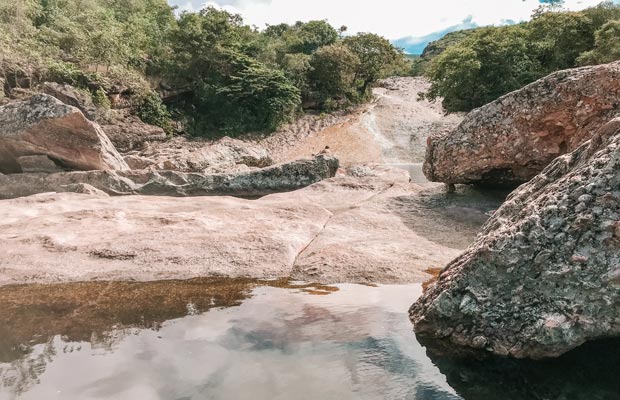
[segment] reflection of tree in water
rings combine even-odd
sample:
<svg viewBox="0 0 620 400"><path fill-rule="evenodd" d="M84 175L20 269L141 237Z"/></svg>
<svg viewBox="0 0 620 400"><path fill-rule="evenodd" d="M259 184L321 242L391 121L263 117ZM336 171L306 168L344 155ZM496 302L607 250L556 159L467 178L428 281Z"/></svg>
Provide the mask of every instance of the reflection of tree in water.
<svg viewBox="0 0 620 400"><path fill-rule="evenodd" d="M427 353L447 379L449 383L465 400L620 400L620 339L588 343L556 359L539 361L506 359L493 357L467 358L453 358L436 354L436 345L429 343L431 349Z"/></svg>
<svg viewBox="0 0 620 400"><path fill-rule="evenodd" d="M41 345L41 351L27 354L22 358L16 360L11 363L4 366L0 363L0 381L3 387L10 387L16 395L23 394L34 385L38 382L39 378L45 371L47 363L51 362L56 353L56 350L51 339L50 342Z"/></svg>
<svg viewBox="0 0 620 400"><path fill-rule="evenodd" d="M238 306L251 295L251 290L259 286L269 286L307 290L329 291L334 288L311 285L290 285L287 280L261 281L246 279L221 279L213 278L182 281L139 282L96 282L49 285L29 285L0 287L0 381L2 386L11 388L15 394L22 393L35 385L47 366L59 352L81 351L82 342L94 350L113 351L125 337L143 329L159 330L164 321L205 312L214 307L225 307Z"/></svg>

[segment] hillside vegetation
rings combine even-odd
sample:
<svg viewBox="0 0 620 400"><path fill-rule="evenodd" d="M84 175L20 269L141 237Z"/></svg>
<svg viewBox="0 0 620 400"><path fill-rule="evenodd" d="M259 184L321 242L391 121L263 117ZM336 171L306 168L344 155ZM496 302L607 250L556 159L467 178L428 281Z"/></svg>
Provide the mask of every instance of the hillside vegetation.
<svg viewBox="0 0 620 400"><path fill-rule="evenodd" d="M430 100L443 98L443 104L447 111L469 111L496 99L504 94L522 87L554 71L581 66L605 63L620 59L620 6L606 1L598 6L578 12L569 12L543 5L529 22L510 26L478 28L447 35L444 39L431 43L416 65L418 72L426 75L431 79L432 87L423 95Z"/></svg>
<svg viewBox="0 0 620 400"><path fill-rule="evenodd" d="M16 87L36 90L37 83L48 81L70 84L88 92L101 107L110 107L110 95L120 92L129 97L133 112L147 122L173 130L172 118L181 121L185 129L196 135L214 136L252 131L271 131L298 115L304 107L330 111L368 100L371 88L378 79L402 68L405 62L402 53L381 36L367 33L344 37L346 26L337 30L324 21L269 26L264 31L244 24L242 17L209 6L198 13L183 13L177 17L165 0L21 0L17 2L0 1L0 79L4 80L4 96Z"/></svg>

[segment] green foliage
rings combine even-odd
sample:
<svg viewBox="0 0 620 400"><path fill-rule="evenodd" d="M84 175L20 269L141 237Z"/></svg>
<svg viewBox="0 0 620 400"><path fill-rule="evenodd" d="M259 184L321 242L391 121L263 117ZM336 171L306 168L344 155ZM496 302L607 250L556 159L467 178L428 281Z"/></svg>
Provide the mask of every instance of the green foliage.
<svg viewBox="0 0 620 400"><path fill-rule="evenodd" d="M111 103L105 92L105 91L100 88L99 88L92 93L91 97L93 101L93 103L99 107L100 107L107 110L111 108Z"/></svg>
<svg viewBox="0 0 620 400"><path fill-rule="evenodd" d="M517 26L478 28L454 40L437 54L438 45L424 53L435 53L428 65L415 65L418 73L421 69L431 80L431 89L423 95L431 101L443 97L443 104L448 111L468 111L496 99L502 95L525 85L554 71L570 68L580 65L612 61L620 58L620 23L615 22L620 16L620 6L608 2L579 13L561 11L561 1L537 10L531 21Z"/></svg>
<svg viewBox="0 0 620 400"><path fill-rule="evenodd" d="M97 73L86 72L73 64L60 61L53 61L48 64L46 73L44 76L44 80L60 83L66 83L79 88L88 89L89 87L94 85L102 87L109 85L107 81Z"/></svg>
<svg viewBox="0 0 620 400"><path fill-rule="evenodd" d="M0 74L18 76L20 82L55 81L88 90L96 103L105 108L110 107L106 93L118 90L130 98L134 113L147 122L172 131L171 115L187 121L192 132L206 136L231 135L254 130L272 130L295 116L301 109L301 104L316 105L327 111L368 99L372 84L389 73L402 73L406 68L402 55L382 37L366 34L343 38L346 27L336 29L323 20L268 26L263 32L245 24L240 16L215 7L207 7L196 13L183 13L176 16L166 0L22 0L12 3L0 1ZM166 105L151 87L160 87L163 93L182 93L166 97Z"/></svg>
<svg viewBox="0 0 620 400"><path fill-rule="evenodd" d="M583 53L577 60L579 64L586 65L605 63L611 62L616 60L620 60L620 20L614 20L606 23L599 28L595 33L595 44L594 49Z"/></svg>
<svg viewBox="0 0 620 400"><path fill-rule="evenodd" d="M173 125L171 115L166 106L162 103L161 99L157 93L152 91L143 96L136 109L136 115L143 121L149 124L161 127L168 134L173 134Z"/></svg>
<svg viewBox="0 0 620 400"><path fill-rule="evenodd" d="M333 44L339 39L339 33L330 24L325 21L311 21L307 23L298 23L294 29L289 30L289 34L292 32L289 48L289 52L294 53L298 53L311 54L321 47Z"/></svg>
<svg viewBox="0 0 620 400"><path fill-rule="evenodd" d="M386 39L378 35L369 33L362 33L357 35L345 38L343 42L353 53L357 57L358 61L355 65L353 80L353 84L360 96L363 97L368 97L371 85L381 78L386 77L402 60L403 56L402 51L396 48Z"/></svg>
<svg viewBox="0 0 620 400"><path fill-rule="evenodd" d="M337 103L337 100L343 100L348 99L353 101L356 97L356 92L354 86L354 77L356 66L359 65L359 59L348 46L340 43L322 47L314 53L310 61L311 69L309 76L316 99L328 109L333 109Z"/></svg>
<svg viewBox="0 0 620 400"><path fill-rule="evenodd" d="M591 49L594 43L593 35L594 31L592 20L581 13L563 12L548 12L534 18L527 26L527 38L532 45L532 51L537 58L545 73L576 66L576 60L582 52Z"/></svg>

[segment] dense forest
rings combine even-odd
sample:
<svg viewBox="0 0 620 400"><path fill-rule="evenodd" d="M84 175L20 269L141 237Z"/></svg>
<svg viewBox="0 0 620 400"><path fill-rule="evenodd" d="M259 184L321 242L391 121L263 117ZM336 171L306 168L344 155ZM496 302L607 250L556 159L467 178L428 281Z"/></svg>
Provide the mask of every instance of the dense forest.
<svg viewBox="0 0 620 400"><path fill-rule="evenodd" d="M447 111L467 111L485 104L509 92L520 88L554 71L581 66L605 63L620 59L620 6L606 1L597 6L578 12L563 11L559 2L540 6L529 22L509 26L477 28L448 34L442 39L429 45L420 59L414 63L413 74L425 74L431 79L432 87L424 96L432 100L443 98L443 104Z"/></svg>
<svg viewBox="0 0 620 400"><path fill-rule="evenodd" d="M175 128L171 120L182 121L183 129L195 135L213 136L254 131L270 131L291 120L306 108L327 112L368 100L374 83L380 78L408 68L402 52L380 36L368 33L346 36L346 26L336 29L324 21L269 26L263 29L245 25L241 17L209 6L198 13L175 13L165 0L21 0L17 2L0 1L0 79L4 79L5 89L17 86L31 89L43 81L68 83L88 93L101 108L109 107L109 95L120 87L130 95L133 111L145 121L163 127L171 133Z"/></svg>

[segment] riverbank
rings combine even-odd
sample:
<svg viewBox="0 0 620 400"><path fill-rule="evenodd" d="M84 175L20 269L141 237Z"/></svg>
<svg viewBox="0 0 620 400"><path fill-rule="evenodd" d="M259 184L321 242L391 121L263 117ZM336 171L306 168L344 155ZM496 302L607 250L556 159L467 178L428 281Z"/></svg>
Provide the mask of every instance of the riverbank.
<svg viewBox="0 0 620 400"><path fill-rule="evenodd" d="M419 170L426 137L439 129L447 129L459 122L460 116L444 117L437 105L417 100L417 92L424 90L426 83L418 78L397 78L386 81L376 92L376 101L366 110L335 121L332 125L284 140L285 135L302 131L288 128L258 143L267 148L274 161L283 162L312 156L328 146L343 166L334 177L299 190L250 199L221 196L175 198L158 196L130 196L108 197L102 194L48 193L0 202L0 245L7 250L0 259L0 284L69 282L99 280L132 280L145 281L215 276L255 278L288 278L323 283L349 282L362 283L400 283L423 282L431 276L426 272L442 267L472 242L478 229L503 199L502 194L481 192L463 186L456 194L446 195L442 185L426 182Z"/></svg>

